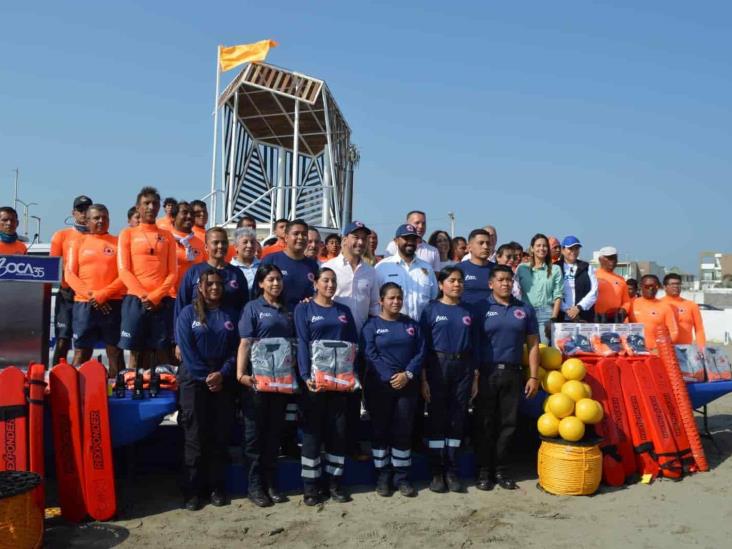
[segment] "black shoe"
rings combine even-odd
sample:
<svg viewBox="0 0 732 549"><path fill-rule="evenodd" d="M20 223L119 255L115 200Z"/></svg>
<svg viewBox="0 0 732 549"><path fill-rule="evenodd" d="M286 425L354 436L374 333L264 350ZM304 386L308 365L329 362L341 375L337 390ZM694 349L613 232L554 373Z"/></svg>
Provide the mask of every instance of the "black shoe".
<svg viewBox="0 0 732 549"><path fill-rule="evenodd" d="M398 488L401 495L405 497L409 497L409 498L417 496L417 491L412 484L408 481L404 481L399 484Z"/></svg>
<svg viewBox="0 0 732 549"><path fill-rule="evenodd" d="M301 451L296 441L292 440L282 444L279 455L295 459L300 459L301 455Z"/></svg>
<svg viewBox="0 0 732 549"><path fill-rule="evenodd" d="M336 502L340 503L344 503L352 501L351 497L342 487L339 482L331 482L330 487L330 495L332 499Z"/></svg>
<svg viewBox="0 0 732 549"><path fill-rule="evenodd" d="M450 492L463 493L465 490L464 484L460 478L456 474L452 473L447 473L446 478L447 487Z"/></svg>
<svg viewBox="0 0 732 549"><path fill-rule="evenodd" d="M211 504L217 507L223 506L227 504L227 497L226 493L222 490L215 490L211 493L210 498Z"/></svg>
<svg viewBox="0 0 732 549"><path fill-rule="evenodd" d="M284 503L290 500L286 495L282 494L275 488L268 488L268 495L272 502L276 504Z"/></svg>
<svg viewBox="0 0 732 549"><path fill-rule="evenodd" d="M255 490L250 490L248 495L248 499L257 506L262 508L267 507L273 506L273 503L269 496L261 489Z"/></svg>
<svg viewBox="0 0 732 549"><path fill-rule="evenodd" d="M391 482L389 474L380 474L377 480L376 489L376 493L383 497L388 497L392 496Z"/></svg>
<svg viewBox="0 0 732 549"><path fill-rule="evenodd" d="M495 487L495 483L492 477L489 473L481 472L478 475L478 479L476 483L476 488L483 491L491 491Z"/></svg>
<svg viewBox="0 0 732 549"><path fill-rule="evenodd" d="M435 473L432 478L429 488L432 491L436 493L446 493L448 490L447 484L446 486L444 475L441 473Z"/></svg>
<svg viewBox="0 0 732 549"><path fill-rule="evenodd" d="M185 509L189 511L197 511L201 509L201 499L197 496L192 496L185 501Z"/></svg>
<svg viewBox="0 0 732 549"><path fill-rule="evenodd" d="M304 493L303 503L307 506L315 506L321 503L321 498L315 493Z"/></svg>
<svg viewBox="0 0 732 549"><path fill-rule="evenodd" d="M518 488L518 487L514 480L509 477L505 474L497 473L495 479L496 477L496 482L502 489L509 490L514 490Z"/></svg>

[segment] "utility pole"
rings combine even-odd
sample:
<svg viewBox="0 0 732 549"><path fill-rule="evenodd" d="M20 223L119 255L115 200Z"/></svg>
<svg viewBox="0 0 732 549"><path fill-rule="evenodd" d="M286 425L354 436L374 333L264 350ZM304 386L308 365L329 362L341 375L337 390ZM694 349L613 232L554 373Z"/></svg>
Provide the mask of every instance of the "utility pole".
<svg viewBox="0 0 732 549"><path fill-rule="evenodd" d="M448 212L448 216L450 220L450 232L451 238L455 238L455 216L454 212Z"/></svg>
<svg viewBox="0 0 732 549"><path fill-rule="evenodd" d="M17 168L14 170L15 174L14 192L13 203L13 208L17 208L18 193L19 177L19 169Z"/></svg>

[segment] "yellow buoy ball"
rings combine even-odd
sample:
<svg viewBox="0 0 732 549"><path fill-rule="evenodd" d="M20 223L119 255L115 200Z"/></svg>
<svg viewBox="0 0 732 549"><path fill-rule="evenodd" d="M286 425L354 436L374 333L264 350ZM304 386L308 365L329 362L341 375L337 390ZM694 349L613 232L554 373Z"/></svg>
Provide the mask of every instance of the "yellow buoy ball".
<svg viewBox="0 0 732 549"><path fill-rule="evenodd" d="M591 387L588 383L584 382L582 382L582 384L585 389L588 396L588 398L592 398L592 391Z"/></svg>
<svg viewBox="0 0 732 549"><path fill-rule="evenodd" d="M569 397L575 402L588 397L588 395L581 381L574 380L570 380L563 384L561 388L561 393Z"/></svg>
<svg viewBox="0 0 732 549"><path fill-rule="evenodd" d="M540 347L541 365L548 370L560 370L562 363L562 356L560 351L556 348L544 346L545 347Z"/></svg>
<svg viewBox="0 0 732 549"><path fill-rule="evenodd" d="M604 412L600 403L590 398L585 398L578 401L575 406L575 413L576 417L586 424L598 424L603 418Z"/></svg>
<svg viewBox="0 0 732 549"><path fill-rule="evenodd" d="M547 393L553 394L560 393L564 384L566 383L566 379L564 377L559 371L554 370L549 372L548 372L543 382L542 381L542 386Z"/></svg>
<svg viewBox="0 0 732 549"><path fill-rule="evenodd" d="M580 419L574 416L569 416L562 419L559 423L559 434L565 441L575 442L581 440L585 433L585 425Z"/></svg>
<svg viewBox="0 0 732 549"><path fill-rule="evenodd" d="M561 365L561 371L567 380L573 380L582 381L586 374L586 370L582 361L577 358L569 358Z"/></svg>
<svg viewBox="0 0 732 549"><path fill-rule="evenodd" d="M557 417L550 413L545 413L539 417L537 424L537 428L540 434L547 437L556 437L559 433L559 427L560 421Z"/></svg>
<svg viewBox="0 0 732 549"><path fill-rule="evenodd" d="M549 397L546 397L542 406L542 409L544 413L549 413L548 402L549 404Z"/></svg>
<svg viewBox="0 0 732 549"><path fill-rule="evenodd" d="M561 393L549 395L547 402L548 411L558 418L564 418L571 415L574 410L574 401L569 397Z"/></svg>

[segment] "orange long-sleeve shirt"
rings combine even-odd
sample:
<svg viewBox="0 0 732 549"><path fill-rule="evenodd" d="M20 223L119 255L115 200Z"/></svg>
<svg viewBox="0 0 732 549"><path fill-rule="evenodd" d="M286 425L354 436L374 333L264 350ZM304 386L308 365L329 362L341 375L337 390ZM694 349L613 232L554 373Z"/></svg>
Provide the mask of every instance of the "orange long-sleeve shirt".
<svg viewBox="0 0 732 549"><path fill-rule="evenodd" d="M597 300L595 304L595 311L599 314L613 313L621 308L628 312L630 308L630 297L626 282L622 277L612 272L600 268L595 271L598 283L598 291Z"/></svg>
<svg viewBox="0 0 732 549"><path fill-rule="evenodd" d="M27 255L27 246L22 241L17 240L11 244L7 244L0 241L0 255Z"/></svg>
<svg viewBox="0 0 732 549"><path fill-rule="evenodd" d="M118 263L119 275L127 288L129 294L141 298L146 297L155 304L159 303L164 297L169 296L177 278L176 249L176 244L170 232L160 229L156 225L142 223L136 227L124 229L119 235L118 252Z"/></svg>
<svg viewBox="0 0 732 549"><path fill-rule="evenodd" d="M205 245L206 239L206 233L207 229L204 228L194 224L192 228L192 230L198 239L199 238Z"/></svg>
<svg viewBox="0 0 732 549"><path fill-rule="evenodd" d="M699 347L704 347L706 344L706 338L701 314L698 305L691 301L678 297L673 297L666 295L661 301L668 304L674 310L678 327L678 337L676 343L681 344L689 344L693 343L693 336L696 335L696 342Z"/></svg>
<svg viewBox="0 0 732 549"><path fill-rule="evenodd" d="M659 325L665 325L668 329L672 342L676 344L679 334L678 325L672 308L667 304L658 299L648 299L641 297L632 300L629 316L631 322L642 323L644 326L644 334L646 346L650 351L656 348L656 330Z"/></svg>
<svg viewBox="0 0 732 549"><path fill-rule="evenodd" d="M68 257L65 267L65 276L68 283L75 293L75 301L86 302L92 297L99 303L120 299L126 294L124 284L119 277L117 261L118 237L108 234L101 235L95 234L88 234L76 239L71 244L68 251Z"/></svg>
<svg viewBox="0 0 732 549"><path fill-rule="evenodd" d="M56 231L52 237L49 255L53 257L61 257L63 262L64 270L65 272L65 266L68 261L68 253L71 243L85 234L72 227L67 227L67 228ZM69 286L64 277L62 279L62 287L67 288Z"/></svg>
<svg viewBox="0 0 732 549"><path fill-rule="evenodd" d="M261 259L264 259L268 255L282 251L286 248L285 242L279 239L277 242L271 245L267 246L262 249L261 255Z"/></svg>
<svg viewBox="0 0 732 549"><path fill-rule="evenodd" d="M167 230L173 232L173 221L171 217L166 214L156 220L156 225L161 229Z"/></svg>
<svg viewBox="0 0 732 549"><path fill-rule="evenodd" d="M193 259L189 259L185 247L176 241L177 277L169 295L174 298L176 297L179 285L185 274L191 266L208 260L208 256L203 242L194 234L190 241L190 245L193 251L194 255ZM183 238L187 236L186 234L172 229L171 233L174 237Z"/></svg>

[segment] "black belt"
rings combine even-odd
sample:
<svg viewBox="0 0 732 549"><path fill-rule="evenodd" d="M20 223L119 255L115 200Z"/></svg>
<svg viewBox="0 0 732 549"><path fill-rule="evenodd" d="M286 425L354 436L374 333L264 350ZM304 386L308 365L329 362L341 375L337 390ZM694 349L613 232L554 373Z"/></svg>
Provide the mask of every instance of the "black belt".
<svg viewBox="0 0 732 549"><path fill-rule="evenodd" d="M441 359L452 360L462 360L467 359L471 357L471 353L445 353L438 351L432 351L434 355Z"/></svg>
<svg viewBox="0 0 732 549"><path fill-rule="evenodd" d="M517 371L523 371L523 365L515 363L495 363L491 364L488 364L488 370L496 370Z"/></svg>

